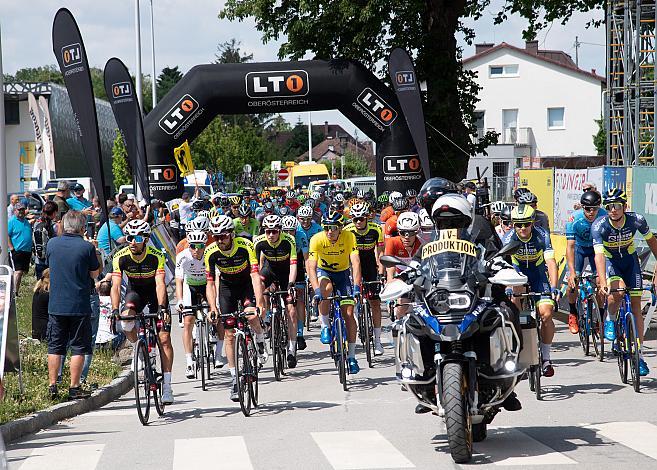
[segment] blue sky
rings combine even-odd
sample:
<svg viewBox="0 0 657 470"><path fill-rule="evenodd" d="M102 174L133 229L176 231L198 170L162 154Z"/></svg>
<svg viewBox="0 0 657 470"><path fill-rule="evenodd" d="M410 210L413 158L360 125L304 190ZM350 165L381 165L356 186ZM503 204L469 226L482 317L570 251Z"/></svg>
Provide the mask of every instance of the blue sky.
<svg viewBox="0 0 657 470"><path fill-rule="evenodd" d="M76 17L82 33L91 65L102 67L111 56L120 57L134 72L135 56L134 0L72 0L59 3L51 0L0 0L0 25L2 33L3 66L5 73L12 73L21 68L57 63L52 53L51 34L52 20L57 9L64 6L70 9ZM243 50L254 55L254 61L275 61L279 43L262 44L260 34L250 20L242 23L218 20L217 15L224 2L215 0L153 0L155 13L155 52L157 73L166 66L179 66L184 73L194 65L212 61L218 43L234 38L241 41ZM556 23L538 34L539 48L562 50L574 56L575 35L584 43L605 44L604 29L586 29L585 25L594 14L577 14L565 25ZM493 26L493 15L505 0L494 0L480 21L465 20L465 24L474 28L477 34L476 42L505 42L523 47L521 33L527 22L519 17L511 17L503 25ZM142 49L142 67L144 73L151 73L150 0L141 0ZM598 45L583 44L580 49L580 67L589 70L594 67L600 75L604 74L605 48ZM313 123L322 123L326 120L340 124L352 134L355 126L336 111L313 112ZM465 57L474 54L474 48L463 44ZM290 122L295 123L300 115L294 113L285 116ZM305 112L301 119L308 119Z"/></svg>

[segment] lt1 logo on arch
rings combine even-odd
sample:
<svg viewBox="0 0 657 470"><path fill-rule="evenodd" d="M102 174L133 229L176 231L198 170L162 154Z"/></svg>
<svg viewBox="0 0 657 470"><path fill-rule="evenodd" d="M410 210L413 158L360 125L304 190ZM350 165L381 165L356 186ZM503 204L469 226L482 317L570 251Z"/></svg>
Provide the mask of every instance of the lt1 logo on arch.
<svg viewBox="0 0 657 470"><path fill-rule="evenodd" d="M246 93L249 98L269 98L292 97L299 97L307 95L309 91L309 82L308 73L303 70L291 70L287 71L273 71L253 72L247 73L245 77Z"/></svg>
<svg viewBox="0 0 657 470"><path fill-rule="evenodd" d="M177 174L177 170L176 165L149 165L150 180L150 184L177 183L178 179Z"/></svg>
<svg viewBox="0 0 657 470"><path fill-rule="evenodd" d="M185 93L169 111L165 116L160 119L159 126L168 134L173 135L199 108L199 103L190 95Z"/></svg>
<svg viewBox="0 0 657 470"><path fill-rule="evenodd" d="M391 106L370 88L365 88L360 94L357 99L358 104L365 108L371 116L375 118L379 123L385 126L389 126L397 119L397 113L392 106Z"/></svg>
<svg viewBox="0 0 657 470"><path fill-rule="evenodd" d="M418 155L405 155L403 156L384 156L383 161L383 171L385 175L397 175L416 174L421 172L421 164Z"/></svg>

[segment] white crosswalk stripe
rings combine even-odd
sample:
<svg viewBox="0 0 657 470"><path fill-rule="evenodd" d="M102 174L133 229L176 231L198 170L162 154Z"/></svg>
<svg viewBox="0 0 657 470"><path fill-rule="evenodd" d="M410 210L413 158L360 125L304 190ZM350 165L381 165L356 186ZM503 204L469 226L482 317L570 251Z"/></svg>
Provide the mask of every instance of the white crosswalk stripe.
<svg viewBox="0 0 657 470"><path fill-rule="evenodd" d="M41 470L45 469L52 470L94 470L101 456L105 446L102 444L93 444L91 445L60 445L35 449L30 454L20 467L21 470Z"/></svg>
<svg viewBox="0 0 657 470"><path fill-rule="evenodd" d="M173 470L187 470L191 468L211 468L215 470L253 470L253 468L245 441L242 436L230 436L226 437L195 438L191 439L176 439L174 449ZM217 458L221 455L228 456L231 458Z"/></svg>
<svg viewBox="0 0 657 470"><path fill-rule="evenodd" d="M513 466L523 467L537 465L573 465L577 462L534 439L525 433L515 429L507 428L489 427L486 440L474 444L475 453L483 455L496 465Z"/></svg>
<svg viewBox="0 0 657 470"><path fill-rule="evenodd" d="M611 422L607 423L590 425L588 427L595 430L598 434L623 445L635 451L657 460L657 426L646 422Z"/></svg>
<svg viewBox="0 0 657 470"><path fill-rule="evenodd" d="M414 468L413 463L408 459L377 431L345 431L341 432L315 432L310 434L335 470L373 469L384 468Z"/></svg>

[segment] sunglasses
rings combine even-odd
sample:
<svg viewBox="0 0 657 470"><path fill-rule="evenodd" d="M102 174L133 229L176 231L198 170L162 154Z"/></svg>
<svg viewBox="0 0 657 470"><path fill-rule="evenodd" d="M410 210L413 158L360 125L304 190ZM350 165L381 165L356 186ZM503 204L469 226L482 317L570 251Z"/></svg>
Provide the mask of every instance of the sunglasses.
<svg viewBox="0 0 657 470"><path fill-rule="evenodd" d="M127 235L126 238L127 242L131 243L133 242L138 243L142 243L145 241L145 237L141 235Z"/></svg>
<svg viewBox="0 0 657 470"><path fill-rule="evenodd" d="M357 217L352 219L355 223L363 222L367 220L365 217Z"/></svg>
<svg viewBox="0 0 657 470"><path fill-rule="evenodd" d="M268 235L275 235L280 233L280 230L276 229L267 229L266 231L265 229L265 234Z"/></svg>
<svg viewBox="0 0 657 470"><path fill-rule="evenodd" d="M524 222L520 223L515 223L513 224L515 228L526 228L531 227L532 223L530 222Z"/></svg>
<svg viewBox="0 0 657 470"><path fill-rule="evenodd" d="M328 232L329 231L336 231L340 230L341 227L338 225L326 225L324 226L323 227L324 231Z"/></svg>
<svg viewBox="0 0 657 470"><path fill-rule="evenodd" d="M308 222L312 221L312 217L299 217L299 221L304 222Z"/></svg>
<svg viewBox="0 0 657 470"><path fill-rule="evenodd" d="M586 187L582 188L583 192L591 191L594 189L591 187Z"/></svg>
<svg viewBox="0 0 657 470"><path fill-rule="evenodd" d="M222 233L214 236L216 237L216 238L220 240L224 240L230 238L232 234L232 232L228 232L226 233Z"/></svg>
<svg viewBox="0 0 657 470"><path fill-rule="evenodd" d="M190 245L189 245L191 249L195 249L197 250L205 248L205 244L203 243L190 243Z"/></svg>
<svg viewBox="0 0 657 470"><path fill-rule="evenodd" d="M509 221L501 221L501 223L503 226L507 226L507 227L511 225L512 223Z"/></svg>
<svg viewBox="0 0 657 470"><path fill-rule="evenodd" d="M400 230L399 233L400 236L405 238L415 236L417 233L417 231L410 231Z"/></svg>
<svg viewBox="0 0 657 470"><path fill-rule="evenodd" d="M598 210L599 208L599 206L583 206L583 210L587 212L593 212Z"/></svg>
<svg viewBox="0 0 657 470"><path fill-rule="evenodd" d="M605 209L608 211L615 210L622 210L624 206L624 204L622 203L611 203L605 205Z"/></svg>
<svg viewBox="0 0 657 470"><path fill-rule="evenodd" d="M240 207L235 205L230 207L234 210L238 210L239 208Z"/></svg>

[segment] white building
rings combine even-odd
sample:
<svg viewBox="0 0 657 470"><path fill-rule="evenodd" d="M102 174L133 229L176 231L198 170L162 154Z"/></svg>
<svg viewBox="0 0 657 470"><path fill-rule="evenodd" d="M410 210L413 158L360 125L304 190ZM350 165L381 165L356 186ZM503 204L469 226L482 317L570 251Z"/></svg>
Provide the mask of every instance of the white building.
<svg viewBox="0 0 657 470"><path fill-rule="evenodd" d="M483 171L488 168L484 175L497 181L497 192L505 193L505 181L510 181L517 167L540 166L540 160L547 158L597 156L592 137L599 130L595 120L602 117L602 93L605 79L592 71L586 71L579 68L568 54L562 51L538 50L538 41L528 41L524 49L504 43L476 45L476 54L462 61L464 68L477 73L476 82L482 87L478 96L480 100L476 105L479 137L491 129L499 133L498 144L487 149L488 157L480 153L469 161L468 178L476 178L476 167Z"/></svg>

